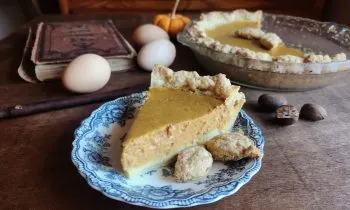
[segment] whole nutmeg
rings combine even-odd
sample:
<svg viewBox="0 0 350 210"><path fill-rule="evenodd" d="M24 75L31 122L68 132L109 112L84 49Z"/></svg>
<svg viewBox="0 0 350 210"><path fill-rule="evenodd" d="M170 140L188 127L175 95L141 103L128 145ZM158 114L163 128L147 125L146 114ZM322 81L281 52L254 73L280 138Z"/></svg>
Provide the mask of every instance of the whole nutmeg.
<svg viewBox="0 0 350 210"><path fill-rule="evenodd" d="M291 105L284 105L277 108L275 117L277 122L282 125L291 125L298 121L299 115L297 108Z"/></svg>
<svg viewBox="0 0 350 210"><path fill-rule="evenodd" d="M274 111L279 107L283 105L287 105L288 102L286 98L282 96L269 94L264 94L260 96L258 100L259 105L265 110L268 111Z"/></svg>
<svg viewBox="0 0 350 210"><path fill-rule="evenodd" d="M313 121L317 121L325 119L327 116L327 111L321 106L317 104L304 104L301 109L300 112L300 117L307 120Z"/></svg>

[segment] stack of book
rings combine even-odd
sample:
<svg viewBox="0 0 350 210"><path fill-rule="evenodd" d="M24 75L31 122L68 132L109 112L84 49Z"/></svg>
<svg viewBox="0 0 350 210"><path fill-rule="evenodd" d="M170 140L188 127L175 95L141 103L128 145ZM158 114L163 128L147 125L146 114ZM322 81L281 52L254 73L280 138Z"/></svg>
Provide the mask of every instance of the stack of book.
<svg viewBox="0 0 350 210"><path fill-rule="evenodd" d="M88 21L60 22L43 22L38 25L35 36L31 56L31 60L35 65L35 77L40 81L59 78L66 67L73 59L82 54L91 53L97 54L107 59L110 64L112 71L125 71L131 69L133 65L133 60L136 56L136 52L133 48L117 29L112 20L90 20Z"/></svg>

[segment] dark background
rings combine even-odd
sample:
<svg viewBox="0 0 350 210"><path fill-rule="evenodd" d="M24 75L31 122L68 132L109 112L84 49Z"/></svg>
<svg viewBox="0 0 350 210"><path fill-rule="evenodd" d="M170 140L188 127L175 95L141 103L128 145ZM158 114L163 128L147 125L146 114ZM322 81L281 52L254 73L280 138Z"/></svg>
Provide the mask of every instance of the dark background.
<svg viewBox="0 0 350 210"><path fill-rule="evenodd" d="M171 10L174 0L0 0L0 40L4 38L14 31L23 24L43 14L62 14L66 15L73 14L98 13L115 13L119 11L140 11L144 12L151 11L167 12ZM312 18L317 20L332 21L345 24L350 24L350 15L347 11L350 7L350 1L346 0L295 0L291 1L281 0L191 0L181 0L179 7L179 11L193 11L224 10L230 10L240 8L244 8L252 10L261 9L268 12L286 14Z"/></svg>

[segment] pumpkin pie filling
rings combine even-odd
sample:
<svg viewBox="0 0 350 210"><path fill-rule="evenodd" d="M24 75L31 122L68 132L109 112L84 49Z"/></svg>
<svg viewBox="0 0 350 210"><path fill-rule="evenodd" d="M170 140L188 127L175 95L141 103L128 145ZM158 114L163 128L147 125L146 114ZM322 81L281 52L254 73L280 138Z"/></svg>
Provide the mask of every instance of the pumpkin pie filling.
<svg viewBox="0 0 350 210"><path fill-rule="evenodd" d="M200 95L181 89L155 88L150 88L147 94L147 102L137 114L138 120L133 125L128 134L129 141L144 134L161 128L168 124L178 123L202 116L213 110L225 101L208 96ZM151 115L148 113L154 113Z"/></svg>
<svg viewBox="0 0 350 210"><path fill-rule="evenodd" d="M273 56L291 55L300 57L304 57L304 53L301 51L294 48L287 47L283 44L282 44L271 50L267 50L263 48L260 44L258 40L250 40L232 36L232 31L233 31L248 27L253 28L259 28L259 24L256 22L236 21L229 23L220 25L215 27L216 28L206 30L207 36L216 40L223 44L232 45L230 46L245 48L257 52L267 53Z"/></svg>

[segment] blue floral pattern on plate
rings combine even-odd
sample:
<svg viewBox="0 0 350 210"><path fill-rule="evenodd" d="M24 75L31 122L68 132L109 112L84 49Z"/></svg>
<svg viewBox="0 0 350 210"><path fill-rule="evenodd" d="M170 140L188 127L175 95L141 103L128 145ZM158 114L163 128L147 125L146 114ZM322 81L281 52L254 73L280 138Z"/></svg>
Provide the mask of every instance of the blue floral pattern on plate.
<svg viewBox="0 0 350 210"><path fill-rule="evenodd" d="M170 166L165 167L155 170L151 170L134 179L127 179L121 171L120 161L121 145L132 122L136 111L144 102L146 93L142 92L119 98L104 104L96 110L86 119L81 124L74 134L75 138L71 155L73 162L82 176L85 178L90 186L107 196L113 199L136 205L154 208L174 208L194 206L213 202L230 195L234 193L251 179L253 175L257 173L261 167L261 160L253 159L245 159L238 161L225 163L219 162L215 162L209 174L204 178L197 181L185 183L179 183L175 182L172 175L174 169ZM241 109L233 129L241 129L252 139L257 147L263 152L264 140L261 131L247 114Z"/></svg>

